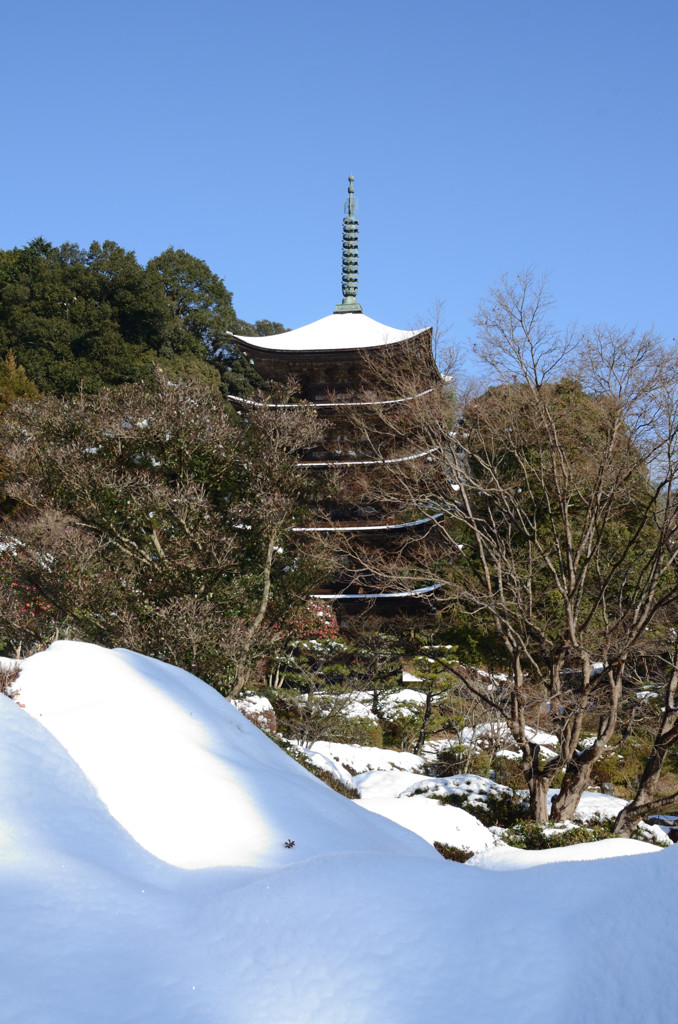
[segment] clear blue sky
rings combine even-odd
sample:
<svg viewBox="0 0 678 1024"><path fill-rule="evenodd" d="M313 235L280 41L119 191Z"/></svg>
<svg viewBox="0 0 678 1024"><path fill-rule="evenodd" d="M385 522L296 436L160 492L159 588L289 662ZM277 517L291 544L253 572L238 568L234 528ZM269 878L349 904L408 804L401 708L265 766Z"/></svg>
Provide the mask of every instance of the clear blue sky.
<svg viewBox="0 0 678 1024"><path fill-rule="evenodd" d="M549 274L561 321L653 326L669 338L678 335L676 288L678 281L678 4L673 0L365 0L361 3L200 0L118 0L116 4L77 0L25 0L4 7L0 46L3 105L0 248L22 245L39 233L55 243L113 239L145 261L172 244L203 258L226 281L240 317L278 319L293 328L328 314L340 298L340 233L347 174L354 173L359 204L361 247L359 299L366 313L395 327L407 327L440 297L461 343L473 333L468 319L497 276L532 265Z"/></svg>

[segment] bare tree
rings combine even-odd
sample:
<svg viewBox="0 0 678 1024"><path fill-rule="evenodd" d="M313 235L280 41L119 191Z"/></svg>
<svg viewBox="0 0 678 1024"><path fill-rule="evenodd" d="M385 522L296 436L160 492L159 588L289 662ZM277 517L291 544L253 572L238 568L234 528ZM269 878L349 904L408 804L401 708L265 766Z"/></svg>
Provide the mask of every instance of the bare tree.
<svg viewBox="0 0 678 1024"><path fill-rule="evenodd" d="M539 387L543 382L555 379L566 365L572 336L572 331L561 332L548 317L555 304L548 290L545 277L538 279L531 268L512 278L505 274L491 290L487 299L482 301L474 321L478 334L475 354L490 371L496 382L508 383L520 381L530 386Z"/></svg>
<svg viewBox="0 0 678 1024"><path fill-rule="evenodd" d="M353 557L386 582L416 586L425 582L439 586L439 609L447 624L462 623L483 640L485 656L507 671L505 684L490 688L468 676L465 684L505 721L521 754L534 818L548 819L547 791L558 772L565 776L550 811L554 821L571 817L597 763L614 741L626 686L638 661L667 642L664 611L678 595L677 557L678 504L675 499L678 444L678 354L653 335L602 329L586 333L558 332L547 318L552 304L543 285L529 273L494 290L478 312L479 356L487 371L483 394L465 395L445 383L418 405L409 433L426 457L385 465L372 480L373 497L396 518L416 511L431 521L427 534L404 538L398 550L367 551L353 544ZM532 725L541 717L558 738L558 750L544 758ZM416 381L405 372L399 382L403 393L417 393ZM371 425L363 427L363 444L375 433ZM594 737L581 743L593 721Z"/></svg>
<svg viewBox="0 0 678 1024"><path fill-rule="evenodd" d="M449 379L459 374L461 362L461 354L458 346L452 334L452 326L448 321L446 315L446 304L444 300L437 298L426 312L425 316L416 318L411 325L411 329L422 331L427 330L431 331L431 349L434 361L444 378Z"/></svg>

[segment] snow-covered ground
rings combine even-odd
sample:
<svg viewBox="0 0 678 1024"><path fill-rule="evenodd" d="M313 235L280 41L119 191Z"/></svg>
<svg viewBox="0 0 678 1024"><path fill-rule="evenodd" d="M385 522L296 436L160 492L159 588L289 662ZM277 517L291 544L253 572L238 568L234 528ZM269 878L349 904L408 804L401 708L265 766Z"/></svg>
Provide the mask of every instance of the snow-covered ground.
<svg viewBox="0 0 678 1024"><path fill-rule="evenodd" d="M349 802L309 775L212 690L186 673L139 655L62 642L24 662L18 685L24 708L0 698L0 918L4 943L0 983L0 1020L5 1024L448 1024L455 1022L627 1024L674 1021L674 928L678 909L678 846L662 851L639 843L651 855L548 864L525 871L474 870L468 865L523 867L526 852L490 847L465 865L443 860L427 841L382 814L387 803L398 804L403 823L425 833L431 812L447 812L451 845L469 825L456 811L418 795L403 798L392 776L409 776L410 787L423 780L410 771L370 771L354 780L364 799ZM587 846L586 857L610 855L601 845L630 853L614 840Z"/></svg>
<svg viewBox="0 0 678 1024"><path fill-rule="evenodd" d="M408 772L424 772L426 763L423 757L404 751L398 751L376 747L367 747L358 745L323 741L317 741L310 748L310 753L317 753L337 764L346 766L353 772L360 773L373 770L389 770L393 768Z"/></svg>
<svg viewBox="0 0 678 1024"><path fill-rule="evenodd" d="M505 845L489 847L479 852L468 861L469 865L486 869L504 871L536 867L557 862L589 861L612 857L631 856L652 851L660 852L660 848L635 839L608 838L594 842L542 850L526 850Z"/></svg>

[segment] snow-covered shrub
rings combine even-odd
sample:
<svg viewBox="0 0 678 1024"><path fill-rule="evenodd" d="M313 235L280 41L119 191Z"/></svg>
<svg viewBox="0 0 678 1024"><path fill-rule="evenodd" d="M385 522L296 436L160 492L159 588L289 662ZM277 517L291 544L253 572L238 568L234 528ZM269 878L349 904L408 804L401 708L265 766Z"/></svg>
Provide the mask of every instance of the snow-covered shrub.
<svg viewBox="0 0 678 1024"><path fill-rule="evenodd" d="M307 757L302 749L280 736L275 734L270 737L282 750L299 763L309 772L330 788L350 799L360 799L360 794L358 790L342 783L341 779L329 771L322 768Z"/></svg>
<svg viewBox="0 0 678 1024"><path fill-rule="evenodd" d="M269 700L265 697L258 695L250 695L243 698L232 700L233 705L242 715L259 728L270 733L277 731L277 723L275 713Z"/></svg>
<svg viewBox="0 0 678 1024"><path fill-rule="evenodd" d="M480 800L474 796L466 796L459 794L449 794L438 798L440 803L460 807L476 817L487 827L495 827L508 828L526 819L529 814L529 803L525 795L517 792L510 791L506 793L488 793Z"/></svg>
<svg viewBox="0 0 678 1024"><path fill-rule="evenodd" d="M502 833L502 840L509 845L523 849L540 850L596 841L612 837L611 823L571 824L567 827L559 826L549 826L533 821L518 821Z"/></svg>
<svg viewBox="0 0 678 1024"><path fill-rule="evenodd" d="M584 822L566 822L553 825L539 823L532 821L518 821L500 835L503 841L512 846L532 850L542 850L593 842L611 838L620 838L614 834L614 819L597 815ZM665 844L654 833L651 828L642 824L633 833L632 838L657 845L669 845L668 840Z"/></svg>

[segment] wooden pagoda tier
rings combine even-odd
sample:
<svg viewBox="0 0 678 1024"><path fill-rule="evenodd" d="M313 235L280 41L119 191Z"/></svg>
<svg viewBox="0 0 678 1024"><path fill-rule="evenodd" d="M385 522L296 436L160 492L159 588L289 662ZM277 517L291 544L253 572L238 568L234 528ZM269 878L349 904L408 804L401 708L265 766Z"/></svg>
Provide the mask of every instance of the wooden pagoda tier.
<svg viewBox="0 0 678 1024"><path fill-rule="evenodd" d="M430 453L416 448L408 436L412 424L416 419L416 405L431 393L439 376L431 352L431 333L429 329L418 331L399 331L377 322L361 313L335 314L296 330L263 338L234 336L238 346L263 378L281 383L294 379L298 398L313 404L326 427L325 441L322 447L309 452L300 466L306 468L333 466L364 467L385 462L423 457ZM366 428L361 435L354 425L359 417ZM233 399L235 403L248 404L245 399ZM403 391L403 381L408 381L408 390Z"/></svg>
<svg viewBox="0 0 678 1024"><path fill-rule="evenodd" d="M264 379L284 382L293 377L299 384L299 397L315 403L321 408L339 410L343 405L355 405L357 395L370 388L371 382L379 388L381 401L388 404L389 396L384 393L384 372L392 364L393 371L410 365L429 370L432 383L439 378L431 352L431 330L401 331L383 325L361 313L339 314L335 313L311 324L282 334L256 338L233 335L238 346ZM402 396L395 395L389 400L406 401Z"/></svg>
<svg viewBox="0 0 678 1024"><path fill-rule="evenodd" d="M360 485L361 478L383 471L385 464L425 459L432 462L435 453L425 449L415 440L418 411L441 379L431 352L431 329L403 332L379 323L360 312L338 312L299 329L267 337L232 336L242 352L264 379L281 383L294 380L297 399L314 405L327 427L323 447L307 452L299 463L300 472L332 473L332 496L318 512L318 521L295 528L300 540L306 535L337 535L337 540L347 538L364 548L377 546L383 552L413 542L432 527L434 518L405 507L397 518L376 506L365 506L353 495L370 489ZM380 615L390 615L430 606L433 587L385 589L347 558L333 581L312 595L313 599L331 601L340 617L365 610L370 603ZM233 397L232 402L242 409L256 400ZM409 393L403 390L403 381L410 381Z"/></svg>

